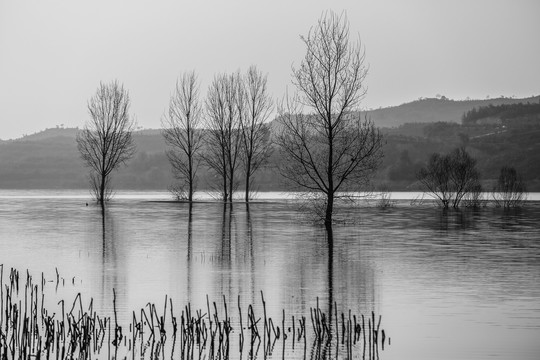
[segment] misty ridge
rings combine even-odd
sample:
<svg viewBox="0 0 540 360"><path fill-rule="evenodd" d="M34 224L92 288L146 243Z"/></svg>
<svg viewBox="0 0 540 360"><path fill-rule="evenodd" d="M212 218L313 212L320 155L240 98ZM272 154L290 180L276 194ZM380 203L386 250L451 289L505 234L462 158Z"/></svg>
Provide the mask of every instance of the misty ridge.
<svg viewBox="0 0 540 360"><path fill-rule="evenodd" d="M367 111L361 115L367 115L382 132L384 142L382 163L372 179L373 188L384 184L389 190L421 190L416 174L433 152L446 153L457 147L465 146L468 152L478 161L477 166L487 190L496 180L502 165L511 165L521 173L530 191L540 191L540 144L537 139L540 132L540 96L521 99L504 97L484 100L452 100L440 96L436 98L425 98L397 106ZM79 129L59 126L14 140L0 141L0 188L9 189L88 189L87 171L81 161L75 139ZM112 186L116 190L166 190L175 182L166 153L168 147L163 138L161 129L139 129L133 133L136 150L133 159L115 173ZM281 161L279 151L273 151L268 164L255 175L256 191L274 191L287 189L280 175L275 169ZM206 167L200 167L198 190L205 191L211 188L213 174ZM275 118L270 124L270 129L274 130Z"/></svg>

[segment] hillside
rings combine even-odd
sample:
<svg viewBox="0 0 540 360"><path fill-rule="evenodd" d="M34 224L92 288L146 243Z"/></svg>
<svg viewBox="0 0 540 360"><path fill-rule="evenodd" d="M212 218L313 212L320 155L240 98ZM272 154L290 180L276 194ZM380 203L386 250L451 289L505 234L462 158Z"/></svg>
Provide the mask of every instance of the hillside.
<svg viewBox="0 0 540 360"><path fill-rule="evenodd" d="M384 160L374 179L374 187L384 184L395 190L417 190L416 172L427 160L432 152L447 152L458 146L464 146L478 161L478 168L487 187L496 179L501 166L506 165L513 166L524 175L531 191L540 191L540 126L540 115L529 113L539 106L523 107L511 107L513 115L519 112L521 121L515 118L492 122L477 121L463 125L459 122L464 113L474 108L483 109L486 105L485 100L462 102L443 100L428 99L382 110L377 114L398 119L406 124L382 129L385 141ZM75 139L78 129L55 128L46 130L20 139L0 142L0 188L59 189L88 188L87 172L79 156ZM173 181L166 153L166 147L159 129L138 131L134 135L137 151L133 159L113 176L113 184L116 189L165 190ZM284 189L283 180L274 168L280 161L279 151L275 151L271 159L269 168L258 174L256 181L260 191ZM452 116L458 119L448 122L437 121L409 123L414 108L418 119L428 119L438 112L437 105L441 108L440 114L458 113L456 109L466 109L462 114ZM199 189L212 188L213 175L201 167ZM488 105L491 120L504 113L508 117L508 107L500 107L505 111L498 115L492 111L496 105ZM502 99L522 102L531 101L531 99Z"/></svg>
<svg viewBox="0 0 540 360"><path fill-rule="evenodd" d="M66 188L71 189L84 188L88 186L87 172L79 156L75 139L78 129L68 128L53 128L15 140L0 142L0 188L18 188L59 189ZM128 165L120 169L114 176L115 187L130 189L166 189L172 180L167 159L165 153L165 145L159 130L135 131L134 138L138 151Z"/></svg>
<svg viewBox="0 0 540 360"><path fill-rule="evenodd" d="M480 100L452 100L444 98L426 98L397 106L369 111L367 113L378 127L396 127L405 124L412 123L450 122L457 123L461 123L463 114L475 108L484 107L490 105L513 104L531 102L540 102L540 96L521 99L503 98Z"/></svg>
<svg viewBox="0 0 540 360"><path fill-rule="evenodd" d="M527 179L530 191L540 191L540 185L540 109L540 102L531 103L506 104L481 106L465 113L463 117L463 124L448 122L404 124L396 128L383 130L387 143L384 162L378 174L379 181L388 181L390 185L399 188L415 188L415 172L424 164L430 154L435 152L446 153L457 147L464 146L477 160L477 165L486 189L491 188L502 166L512 166Z"/></svg>

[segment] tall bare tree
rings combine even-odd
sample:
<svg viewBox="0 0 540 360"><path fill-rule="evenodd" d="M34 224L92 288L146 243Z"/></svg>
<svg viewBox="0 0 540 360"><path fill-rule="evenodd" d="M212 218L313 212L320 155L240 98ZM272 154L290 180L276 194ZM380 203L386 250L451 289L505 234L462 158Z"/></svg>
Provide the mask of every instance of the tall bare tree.
<svg viewBox="0 0 540 360"><path fill-rule="evenodd" d="M107 84L101 83L96 93L88 102L88 108L91 118L85 125L84 129L77 134L77 145L86 166L90 167L90 178L96 200L103 206L111 193L110 181L112 172L128 161L133 155L135 151L135 146L133 142L132 133L135 127L135 122L129 115L130 100L128 92L116 81Z"/></svg>
<svg viewBox="0 0 540 360"><path fill-rule="evenodd" d="M281 167L281 174L300 189L322 193L325 201L324 221L327 226L331 225L334 209L334 201L340 191L357 189L360 184L368 180L370 175L377 167L382 157L382 137L368 118L362 119L359 114L359 105L366 92L364 85L367 69L364 63L365 55L359 40L351 43L349 35L349 24L344 14L340 16L328 11L320 19L315 27L302 39L306 47L306 54L299 67L293 69L293 83L298 91L297 95L288 98L280 105L279 131L275 141L279 146L284 157L284 163Z"/></svg>
<svg viewBox="0 0 540 360"><path fill-rule="evenodd" d="M199 87L196 74L192 71L183 74L177 81L175 91L170 99L168 113L162 120L162 133L166 142L171 148L167 153L167 155L172 167L174 176L180 183L173 186L172 191L178 196L182 196L186 195L188 201L192 202L194 193L196 189L197 173L201 158L200 153L203 143L203 132L201 128L202 119L201 114L202 110L199 98Z"/></svg>
<svg viewBox="0 0 540 360"><path fill-rule="evenodd" d="M244 110L241 117L242 143L243 143L242 158L245 174L245 201L249 202L251 188L253 176L268 160L271 153L271 147L269 143L270 137L270 129L266 122L270 114L273 107L273 101L267 90L267 76L262 74L255 66L251 66L244 78L243 89L239 98L239 102L245 102Z"/></svg>
<svg viewBox="0 0 540 360"><path fill-rule="evenodd" d="M239 111L238 100L240 80L240 75L235 73L230 75L225 74L216 76L209 88L205 104L206 108L206 118L205 127L208 132L205 143L205 150L203 158L208 167L213 170L220 179L220 190L221 196L224 201L232 201L232 196L237 184L236 171L238 167L239 153L241 144L240 129L240 120Z"/></svg>

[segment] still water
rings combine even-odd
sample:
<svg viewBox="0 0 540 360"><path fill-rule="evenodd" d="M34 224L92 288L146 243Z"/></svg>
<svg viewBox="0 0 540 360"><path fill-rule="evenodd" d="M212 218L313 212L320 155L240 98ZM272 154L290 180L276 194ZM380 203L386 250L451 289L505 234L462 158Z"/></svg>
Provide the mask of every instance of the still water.
<svg viewBox="0 0 540 360"><path fill-rule="evenodd" d="M278 195L262 196L248 207L240 202L231 207L212 201L202 201L192 205L169 202L167 193L120 193L103 215L100 208L92 204L85 192L1 191L0 196L0 263L7 269L13 267L52 282L58 272L63 280L59 295L69 301L79 292L85 300L93 297L95 308L110 314L115 289L119 321L130 321L131 311L144 307L148 302L162 304L166 295L180 308L188 302L197 308L205 309L207 298L218 302L225 297L229 303L260 306L262 291L269 315L279 318L282 311L307 317L318 301L322 308L334 302L341 311L368 315L372 311L382 316L382 325L392 342L379 354L381 359L539 359L540 352L540 201L529 201L523 209L508 212L491 207L481 209L445 212L427 203L413 206L408 199L414 194L395 194L395 206L383 210L368 204L344 211L345 222L334 225L331 240L325 229L305 220L290 197Z"/></svg>

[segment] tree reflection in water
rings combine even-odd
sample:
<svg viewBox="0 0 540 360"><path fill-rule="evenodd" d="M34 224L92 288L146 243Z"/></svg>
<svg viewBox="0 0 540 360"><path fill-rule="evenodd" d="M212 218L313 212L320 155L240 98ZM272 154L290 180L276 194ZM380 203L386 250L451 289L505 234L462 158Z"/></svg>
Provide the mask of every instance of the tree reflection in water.
<svg viewBox="0 0 540 360"><path fill-rule="evenodd" d="M3 330L4 342L0 340L0 357L27 357L54 358L60 357L109 359L116 358L135 358L148 359L161 358L204 359L254 358L261 357L272 359L349 359L353 358L378 359L385 342L385 335L374 313L365 317L361 314L355 315L351 311L339 312L335 299L335 250L333 227L326 227L326 254L327 260L325 305L313 307L300 314L287 313L283 308L280 316L270 315L263 291L246 306L239 299L236 307L232 286L222 277L224 290L222 299L208 299L206 308L193 308L189 301L180 309L168 296L162 304L149 303L141 309L133 311L131 319L116 319L117 294L121 297L124 292L119 290L119 253L124 255L126 245L115 233L113 213L106 209L100 209L101 223L101 256L103 299L105 309L107 301L114 311L103 314L90 303L83 301L79 293L75 299L64 299L61 310L46 308L43 295L49 285L45 281L39 286L34 284L31 276L27 276L26 291L16 291L15 280L20 278L17 271L12 269L10 278L11 284L0 285L8 294L2 297ZM234 259L249 256L252 269L255 265L251 208L245 207L245 242L238 243L238 225L231 203L223 207L219 266L231 272ZM191 205L188 210L187 241L187 259L188 283L192 283L193 243L193 210ZM252 274L249 286L253 293L255 280ZM237 254L237 247L245 247L245 253ZM15 304L28 304L24 312ZM21 344L11 349L1 344ZM61 317L51 317L52 313L60 313ZM120 303L127 304L126 299L120 298ZM32 300L25 298L30 292ZM34 324L30 329L24 324Z"/></svg>

